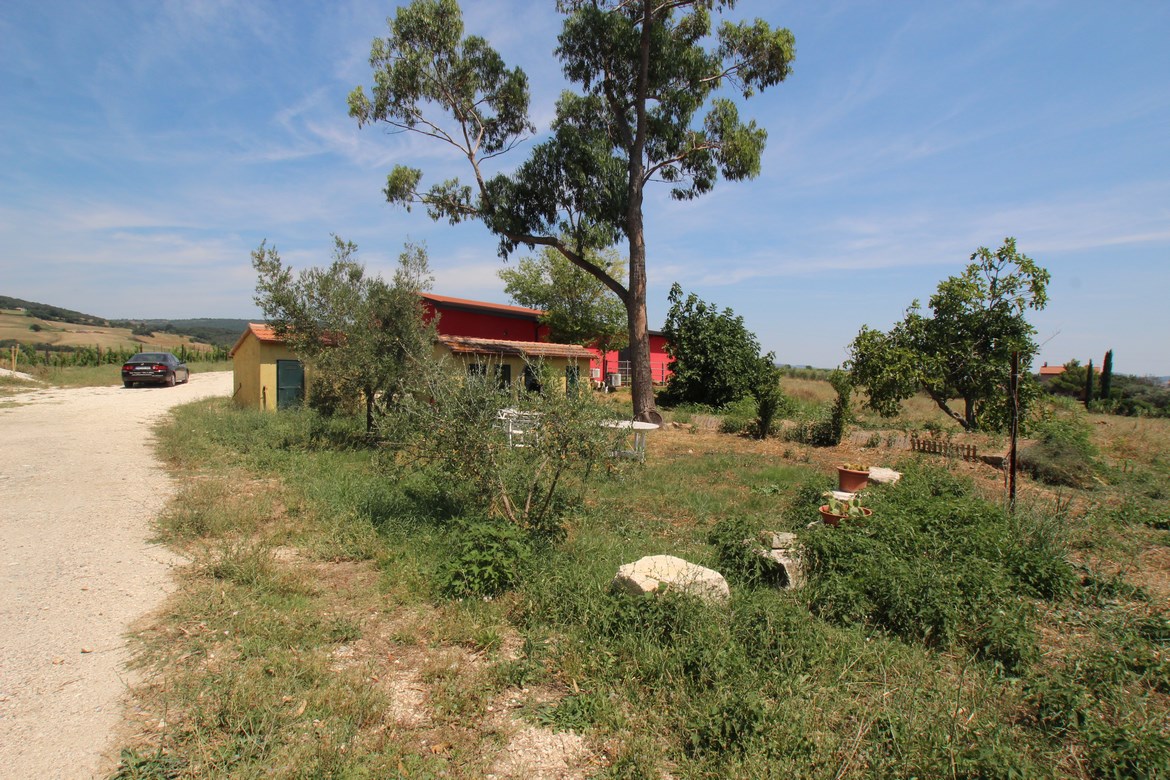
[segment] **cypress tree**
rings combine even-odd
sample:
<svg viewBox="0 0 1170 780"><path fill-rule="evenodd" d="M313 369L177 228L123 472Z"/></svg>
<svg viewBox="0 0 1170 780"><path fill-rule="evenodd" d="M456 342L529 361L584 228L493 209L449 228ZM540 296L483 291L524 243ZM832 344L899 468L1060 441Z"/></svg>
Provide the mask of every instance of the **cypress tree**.
<svg viewBox="0 0 1170 780"><path fill-rule="evenodd" d="M1099 396L1101 400L1108 401L1111 395L1111 382L1113 366L1113 350L1108 350L1105 355L1101 372L1099 386Z"/></svg>
<svg viewBox="0 0 1170 780"><path fill-rule="evenodd" d="M1094 378L1093 363L1091 359L1087 365L1084 394L1084 404L1087 409L1093 399L1093 376Z"/></svg>

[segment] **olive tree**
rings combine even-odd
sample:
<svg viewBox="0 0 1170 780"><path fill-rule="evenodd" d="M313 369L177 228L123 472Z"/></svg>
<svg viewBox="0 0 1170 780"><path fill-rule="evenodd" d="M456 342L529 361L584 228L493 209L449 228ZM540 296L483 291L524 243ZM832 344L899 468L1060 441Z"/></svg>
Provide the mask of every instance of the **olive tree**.
<svg viewBox="0 0 1170 780"><path fill-rule="evenodd" d="M971 263L962 274L942 280L929 302L930 312L924 315L917 300L912 303L903 320L885 332L864 326L849 347L848 367L856 385L868 391L868 406L883 416L896 416L903 400L920 391L926 393L941 410L965 429L1002 429L1010 418L1012 400L1008 389L1012 354L1019 351L1021 380L1019 400L1022 407L1039 392L1030 375L1030 364L1037 351L1034 329L1024 316L1028 310L1042 310L1047 302L1046 289L1050 274L1026 256L1017 252L1015 238L1006 238L1002 247L994 252L982 246L971 257ZM961 409L950 408L954 398L962 401Z"/></svg>
<svg viewBox="0 0 1170 780"><path fill-rule="evenodd" d="M367 433L374 431L376 399L403 386L432 352L433 328L425 320L419 292L431 285L427 257L424 246L406 243L392 285L377 276L369 276L356 258L357 246L334 235L333 261L327 268L309 267L296 274L282 262L276 248L264 242L251 255L258 279L254 300L271 326L296 354L313 366L318 381L330 382L343 395L361 396L365 407Z"/></svg>
<svg viewBox="0 0 1170 780"><path fill-rule="evenodd" d="M689 200L711 191L719 175L733 181L757 176L767 133L752 121L744 121L732 96L744 99L787 78L795 54L792 34L762 21L712 23L712 13L731 9L735 0L561 0L559 6L566 16L555 52L568 79L578 88L561 94L549 137L534 146L527 160L509 173L490 174L487 165L536 131L529 118L528 81L521 69L509 69L484 38L463 35L462 15L456 0L414 0L389 19L389 37L373 41L370 58L375 80L368 96L360 86L349 95L349 112L362 125L381 123L398 130L419 133L454 147L466 159L473 184L452 179L423 188L421 170L400 164L389 173L384 191L389 203L424 206L432 219L479 220L499 238L499 253L505 258L520 245L551 247L613 291L624 305L631 354L634 413L639 419L655 416L646 310L647 259L643 206L646 186L654 180L668 183L673 198ZM626 283L590 259L589 252L624 240L628 248Z"/></svg>

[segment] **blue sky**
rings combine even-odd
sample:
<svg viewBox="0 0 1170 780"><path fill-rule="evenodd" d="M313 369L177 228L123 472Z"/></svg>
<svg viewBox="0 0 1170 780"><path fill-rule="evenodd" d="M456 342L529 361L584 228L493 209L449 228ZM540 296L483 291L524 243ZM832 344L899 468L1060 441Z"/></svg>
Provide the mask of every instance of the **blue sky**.
<svg viewBox="0 0 1170 780"><path fill-rule="evenodd" d="M1170 375L1170 49L1170 4L1159 2L744 2L735 13L792 29L798 49L793 75L743 107L770 133L761 176L750 182L718 184L714 192L689 204L670 202L664 187L648 193L647 232L651 323L661 324L671 282L741 315L780 362L832 367L862 324L888 329L915 297L925 301L942 278L960 272L977 246L998 247L1006 235L1052 274L1049 307L1032 317L1042 343L1039 361L1099 360L1112 347L1121 373ZM356 243L368 268L389 275L406 238L427 243L439 293L505 302L494 238L478 223L453 227L389 206L381 194L387 172L400 161L423 168L429 181L466 173L452 152L426 139L357 128L345 110L348 91L370 83L369 46L395 8L388 2L105 1L6 0L0 11L0 293L111 317L256 317L249 253L265 238L295 267L328 263L332 232ZM466 32L485 36L531 79L533 120L544 133L563 82L552 52L561 22L550 3L465 3ZM524 160L529 143L500 161L507 168Z"/></svg>

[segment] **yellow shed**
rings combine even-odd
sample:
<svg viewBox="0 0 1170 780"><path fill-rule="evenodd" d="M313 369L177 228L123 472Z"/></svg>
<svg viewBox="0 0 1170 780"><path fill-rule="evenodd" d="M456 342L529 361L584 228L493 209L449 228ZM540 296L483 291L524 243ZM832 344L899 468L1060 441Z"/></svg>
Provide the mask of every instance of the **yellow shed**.
<svg viewBox="0 0 1170 780"><path fill-rule="evenodd" d="M263 324L249 323L248 327L239 338L230 353L233 360L233 399L236 405L245 408L272 410L300 405L304 401L306 384L305 369L303 364L271 327Z"/></svg>
<svg viewBox="0 0 1170 780"><path fill-rule="evenodd" d="M587 349L578 345L543 342L516 341L440 335L435 341L436 355L448 354L465 364L468 371L485 370L489 366L495 371L502 386L510 387L522 382L526 389L534 389L538 378L529 366L538 362L551 367L557 376L562 392L575 388L583 378L587 381L590 361L595 356Z"/></svg>

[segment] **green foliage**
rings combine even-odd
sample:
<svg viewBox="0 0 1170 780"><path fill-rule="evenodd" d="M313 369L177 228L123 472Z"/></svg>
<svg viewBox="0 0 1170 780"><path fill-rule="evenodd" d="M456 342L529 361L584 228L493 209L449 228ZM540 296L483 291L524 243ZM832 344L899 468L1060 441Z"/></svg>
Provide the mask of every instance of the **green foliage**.
<svg viewBox="0 0 1170 780"><path fill-rule="evenodd" d="M1057 598L1072 591L1073 575L1053 525L1011 516L999 508L970 497L969 487L942 469L903 467L906 472L896 491L876 493L870 501L875 513L863 524L819 530L804 537L812 579L812 607L818 615L837 623L863 622L906 639L940 647L960 646L1015 673L1033 657L1034 638L1028 625L1031 611L1024 595Z"/></svg>
<svg viewBox="0 0 1170 780"><path fill-rule="evenodd" d="M425 247L408 243L402 252L392 286L378 277L367 277L363 266L354 259L358 247L335 236L333 260L329 268L305 268L294 278L291 269L284 266L275 248L262 243L252 254L252 264L258 275L255 301L278 335L321 376L323 397L317 408L332 412L340 406L340 399L358 396L365 402L367 431L373 432L377 398L407 391L417 371L416 366L431 357L433 327L425 321L419 291L429 286L430 280Z"/></svg>
<svg viewBox="0 0 1170 780"><path fill-rule="evenodd" d="M672 373L663 397L664 403L696 403L720 407L754 394L764 385L776 384L772 353L761 355L758 340L745 326L743 320L729 308L721 311L690 293L684 300L682 288L677 283L672 286L668 297L670 305L663 330L672 360L671 367Z"/></svg>
<svg viewBox="0 0 1170 780"><path fill-rule="evenodd" d="M994 252L981 246L971 257L972 262L962 275L944 279L930 300L931 316L921 314L918 301L913 301L903 320L886 333L864 326L849 347L850 355L847 365L859 387L867 389L869 407L885 417L897 415L901 402L921 390L964 429L1004 430L1009 423L1012 404L1009 389L1012 352L1020 352L1019 410L1022 415L1039 391L1030 375L1031 361L1037 350L1033 328L1023 316L1028 309L1041 310L1046 304L1049 273L1028 257L1017 252L1014 238L1006 238L1003 246ZM949 402L957 397L965 402L962 411L951 410Z"/></svg>
<svg viewBox="0 0 1170 780"><path fill-rule="evenodd" d="M765 546L759 521L749 517L740 516L724 519L714 525L708 535L707 541L716 551L719 571L732 582L753 586L764 584L779 586L784 585L779 570L758 553Z"/></svg>
<svg viewBox="0 0 1170 780"><path fill-rule="evenodd" d="M836 369L828 377L837 395L832 406L813 417L799 420L787 435L790 440L821 447L827 447L839 445L849 424L853 419L851 400L853 387L851 374Z"/></svg>
<svg viewBox="0 0 1170 780"><path fill-rule="evenodd" d="M1086 369L1085 376L1085 380L1083 396L1083 403L1087 409L1094 399L1094 372L1092 359L1090 360Z"/></svg>
<svg viewBox="0 0 1170 780"><path fill-rule="evenodd" d="M432 220L481 220L500 240L500 254L505 257L519 246L550 246L613 290L625 304L634 369L633 403L636 416L654 410L646 335L644 189L650 181L667 181L675 198L691 199L710 191L720 175L732 181L757 175L767 133L752 121L743 121L730 95L745 99L787 77L795 54L792 33L761 22L725 22L714 30L711 11L725 8L691 0L657 6L648 0L631 3L564 3L565 21L556 51L565 75L580 91L561 93L550 138L534 146L529 159L507 174L488 175L484 165L536 130L528 118L528 81L522 70L509 70L485 39L463 35L463 17L455 0L415 0L389 20L390 36L373 42L370 59L375 81L370 97L359 87L349 95L349 112L360 124L385 123L396 129L416 131L456 147L472 168L476 188L451 179L421 190L422 171L400 165L389 174L385 192L390 203L424 205ZM589 258L587 250L611 246L624 238L629 242L629 287Z"/></svg>
<svg viewBox="0 0 1170 780"><path fill-rule="evenodd" d="M754 433L756 437L762 439L768 437L773 431L775 420L779 417L791 413L793 405L784 394L780 384L780 371L773 366L767 366L761 372L761 376L754 390L754 394L757 406L757 416L754 427Z"/></svg>
<svg viewBox="0 0 1170 780"><path fill-rule="evenodd" d="M530 541L516 525L496 521L478 521L459 524L452 532L454 537L450 557L444 560L437 575L437 587L443 595L454 598L495 596L514 588L520 583L531 556Z"/></svg>
<svg viewBox="0 0 1170 780"><path fill-rule="evenodd" d="M552 340L589 346L595 343L606 351L623 348L628 340L625 308L617 297L600 281L550 247L545 247L538 257L523 258L513 267L500 270L498 275L505 283L505 292L519 305L543 310L542 322L550 327ZM603 270L613 279L624 279L624 260L610 249L603 252L588 252L589 261Z"/></svg>
<svg viewBox="0 0 1170 780"><path fill-rule="evenodd" d="M119 763L110 780L177 780L185 774L186 762L177 756L169 755L160 748L145 754L135 750L125 749L121 751Z"/></svg>
<svg viewBox="0 0 1170 780"><path fill-rule="evenodd" d="M418 394L403 395L383 423L382 433L411 456L416 464L438 468L456 503L507 520L533 533L557 536L561 531L560 518L580 503L586 478L616 446L617 431L599 425L612 414L596 402L590 392L565 393L555 372L533 365L547 391L542 393L521 392L517 397L496 383L491 365L486 363L482 372L466 373L461 364L445 361L421 367L418 375L423 386ZM512 446L500 419L501 410L511 407L528 417L532 426L520 446Z"/></svg>
<svg viewBox="0 0 1170 780"><path fill-rule="evenodd" d="M747 396L728 403L718 411L722 416L720 424L720 431L724 433L739 434L755 430L758 417L758 406L756 400L750 396Z"/></svg>
<svg viewBox="0 0 1170 780"><path fill-rule="evenodd" d="M1108 401L1111 397L1113 368L1113 350L1108 350L1105 355L1102 367L1099 385L1099 398L1104 401Z"/></svg>
<svg viewBox="0 0 1170 780"><path fill-rule="evenodd" d="M1093 777L1109 778L1170 777L1170 720L1148 705L1150 697L1170 692L1170 664L1165 655L1170 640L1170 621L1163 615L1136 616L1122 612L1120 618L1101 626L1092 638L1062 664L1029 682L1026 689L1030 714L1037 729L1056 745L1079 745Z"/></svg>
<svg viewBox="0 0 1170 780"><path fill-rule="evenodd" d="M1037 479L1049 484L1076 487L1091 486L1099 466L1096 461L1097 451L1091 440L1091 428L1085 417L1074 409L1065 409L1055 406L1030 426L1030 435L1035 439L1035 443L1021 449L1018 458L1020 467Z"/></svg>

